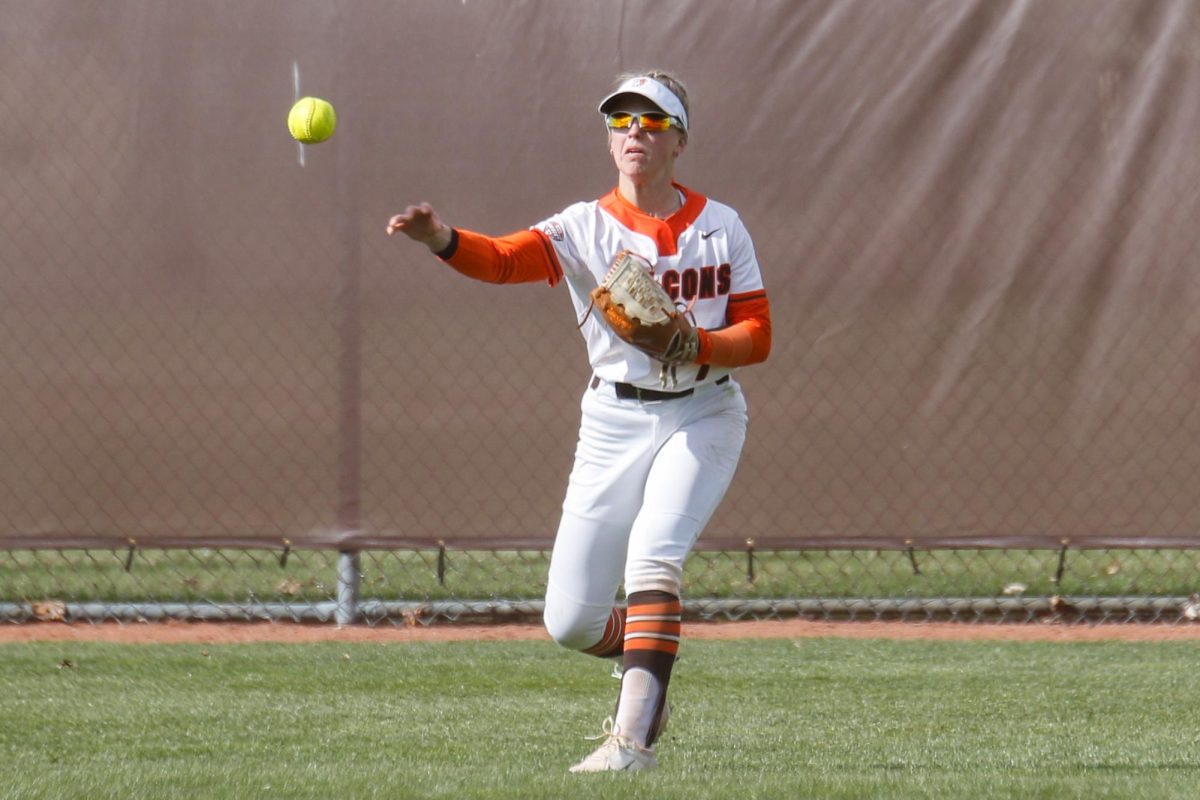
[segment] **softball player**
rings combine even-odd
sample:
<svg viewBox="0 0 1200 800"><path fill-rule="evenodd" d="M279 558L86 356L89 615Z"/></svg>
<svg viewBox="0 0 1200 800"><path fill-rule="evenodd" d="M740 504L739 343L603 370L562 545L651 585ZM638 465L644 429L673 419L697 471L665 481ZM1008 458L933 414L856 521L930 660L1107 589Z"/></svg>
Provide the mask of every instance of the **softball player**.
<svg viewBox="0 0 1200 800"><path fill-rule="evenodd" d="M685 559L728 488L740 456L747 422L745 401L731 370L765 360L771 344L770 310L751 239L735 211L677 183L673 170L688 141L688 104L685 88L670 73L649 72L623 77L598 108L606 120L609 150L618 172L617 187L598 200L573 205L528 230L496 238L447 226L428 204L413 205L389 220L387 233L401 232L425 245L450 266L471 278L498 283L545 281L552 286L565 281L584 337L593 374L583 395L579 439L551 559L544 613L546 630L561 645L596 656L624 660L615 718L606 721L602 745L570 770L574 773L657 767L654 743L667 721L666 692L681 638L681 575ZM599 314L588 314L590 292L602 281L615 255L625 248L648 258L662 284L681 304L690 305L701 340L696 362L678 367L669 390L660 383L661 365L617 337ZM623 580L626 596L625 608L615 604Z"/></svg>

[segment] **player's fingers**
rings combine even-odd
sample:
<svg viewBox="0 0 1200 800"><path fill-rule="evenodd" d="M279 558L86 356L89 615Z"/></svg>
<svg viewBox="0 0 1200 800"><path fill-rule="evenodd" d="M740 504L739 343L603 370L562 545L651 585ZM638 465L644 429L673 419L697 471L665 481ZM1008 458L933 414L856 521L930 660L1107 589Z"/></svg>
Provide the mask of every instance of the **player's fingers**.
<svg viewBox="0 0 1200 800"><path fill-rule="evenodd" d="M406 230L414 226L414 224L420 222L421 213L416 207L410 206L403 213L395 215L389 220L388 227L388 231L389 235L398 230Z"/></svg>
<svg viewBox="0 0 1200 800"><path fill-rule="evenodd" d="M409 206L400 214L395 215L388 221L387 232L390 236L397 231L402 231L411 237L421 239L423 231L431 232L438 227L436 215L431 205L425 202L415 206Z"/></svg>

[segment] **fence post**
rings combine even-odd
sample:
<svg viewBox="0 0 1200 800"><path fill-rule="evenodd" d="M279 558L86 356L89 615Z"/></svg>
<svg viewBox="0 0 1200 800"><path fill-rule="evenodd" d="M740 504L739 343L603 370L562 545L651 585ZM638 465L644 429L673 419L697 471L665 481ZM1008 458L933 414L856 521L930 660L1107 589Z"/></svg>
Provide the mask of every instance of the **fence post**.
<svg viewBox="0 0 1200 800"><path fill-rule="evenodd" d="M1061 540L1061 547L1059 551L1059 555L1058 562L1055 574L1053 578L1053 582L1056 586L1060 585L1064 574L1066 563L1067 552L1070 541L1067 537Z"/></svg>
<svg viewBox="0 0 1200 800"><path fill-rule="evenodd" d="M352 624L356 621L358 614L358 606L361 570L360 565L360 555L358 551L340 551L338 556L337 573L337 600L335 614L335 622L339 627Z"/></svg>
<svg viewBox="0 0 1200 800"><path fill-rule="evenodd" d="M337 365L338 383L337 522L342 536L362 533L361 511L362 367L362 312L361 289L362 267L361 199L362 195L360 166L352 130L348 130L350 141L343 137L339 148L334 151L336 195L339 211L338 236L342 254L336 300L338 345ZM341 549L338 556L337 600L335 620L339 627L352 624L357 620L361 576L360 555L357 550ZM338 75L339 84L344 76Z"/></svg>

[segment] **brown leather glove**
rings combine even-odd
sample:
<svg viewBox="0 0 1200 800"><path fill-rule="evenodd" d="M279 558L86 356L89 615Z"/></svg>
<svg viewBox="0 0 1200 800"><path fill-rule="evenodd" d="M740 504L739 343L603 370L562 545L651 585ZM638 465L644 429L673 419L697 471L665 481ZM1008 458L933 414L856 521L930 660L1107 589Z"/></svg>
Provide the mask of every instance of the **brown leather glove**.
<svg viewBox="0 0 1200 800"><path fill-rule="evenodd" d="M602 284L591 292L592 302L619 338L664 364L673 366L694 361L699 351L699 334L685 313L679 310L670 296L654 276L651 265L643 258L629 251L622 251L617 254Z"/></svg>

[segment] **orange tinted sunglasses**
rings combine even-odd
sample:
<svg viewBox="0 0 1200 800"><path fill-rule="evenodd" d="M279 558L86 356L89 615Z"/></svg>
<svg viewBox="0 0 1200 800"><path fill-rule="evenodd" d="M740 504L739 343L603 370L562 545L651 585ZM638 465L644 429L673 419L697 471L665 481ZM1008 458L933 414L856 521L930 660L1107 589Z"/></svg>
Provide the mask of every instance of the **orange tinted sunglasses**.
<svg viewBox="0 0 1200 800"><path fill-rule="evenodd" d="M681 126L681 121L667 114L656 112L646 112L635 114L628 112L613 112L606 115L606 122L608 129L616 131L627 131L631 129L635 119L642 130L648 132L666 132L673 124L677 127Z"/></svg>

